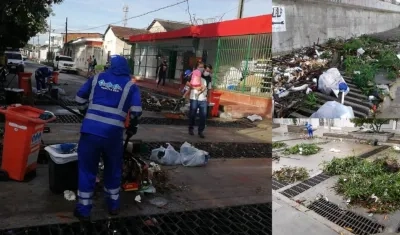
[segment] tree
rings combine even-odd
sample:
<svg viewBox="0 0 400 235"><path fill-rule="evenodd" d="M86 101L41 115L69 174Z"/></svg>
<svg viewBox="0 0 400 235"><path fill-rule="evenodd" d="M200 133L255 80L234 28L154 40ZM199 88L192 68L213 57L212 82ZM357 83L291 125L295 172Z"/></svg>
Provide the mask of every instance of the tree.
<svg viewBox="0 0 400 235"><path fill-rule="evenodd" d="M351 119L351 122L355 124L356 127L361 127L365 125L369 125L370 129L374 132L376 133L380 132L382 125L385 124L389 123L390 120L397 120L395 119L386 119L368 118L353 118L355 119Z"/></svg>
<svg viewBox="0 0 400 235"><path fill-rule="evenodd" d="M0 10L2 13L0 17L0 52L4 51L6 47L20 48L25 46L31 37L35 36L36 34L46 32L48 27L46 20L52 13L51 6L53 4L59 4L64 0L0 0Z"/></svg>

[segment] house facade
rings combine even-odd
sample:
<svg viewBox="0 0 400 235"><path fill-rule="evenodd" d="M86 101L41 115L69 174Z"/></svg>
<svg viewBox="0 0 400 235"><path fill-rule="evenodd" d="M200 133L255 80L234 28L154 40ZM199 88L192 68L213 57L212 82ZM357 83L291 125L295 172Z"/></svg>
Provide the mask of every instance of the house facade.
<svg viewBox="0 0 400 235"><path fill-rule="evenodd" d="M162 60L167 60L169 66L167 75L169 79L179 79L184 68L183 61L187 58L194 57L194 45L192 40L172 39L174 40L168 40L161 42L153 42L151 41L136 43L134 58L134 75L145 78L151 78L155 79L156 75L156 71L158 66ZM152 33L169 32L189 27L190 24L183 22L171 21L159 19L154 19L150 25L146 29L147 33Z"/></svg>
<svg viewBox="0 0 400 235"><path fill-rule="evenodd" d="M74 61L77 68L86 71L88 67L87 59L92 55L99 62L103 57L103 37L96 37L94 38L79 38L71 41L64 45L66 46L63 48L69 52L65 55L71 56Z"/></svg>
<svg viewBox="0 0 400 235"><path fill-rule="evenodd" d="M99 64L105 64L109 59L110 55L124 55L129 61L131 54L132 46L129 42L129 37L132 35L147 33L148 31L144 29L140 29L132 28L110 25L106 30L103 37L103 56L101 61L99 61Z"/></svg>

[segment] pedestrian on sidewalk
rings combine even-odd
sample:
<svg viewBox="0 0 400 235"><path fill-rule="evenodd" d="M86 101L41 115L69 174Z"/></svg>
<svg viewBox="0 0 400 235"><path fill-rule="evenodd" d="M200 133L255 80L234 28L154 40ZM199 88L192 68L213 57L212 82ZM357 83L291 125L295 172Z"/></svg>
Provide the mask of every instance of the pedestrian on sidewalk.
<svg viewBox="0 0 400 235"><path fill-rule="evenodd" d="M157 85L157 89L160 84L162 80L162 83L163 81L162 86L165 86L165 82L167 74L167 62L168 61L164 60L163 61L158 68L157 71L156 75L158 79Z"/></svg>
<svg viewBox="0 0 400 235"><path fill-rule="evenodd" d="M129 65L127 61L123 56L112 56L110 68L106 72L98 74L88 80L80 89L77 93L76 98L80 112L86 114L81 127L81 134L78 146L78 170L79 172L78 201L73 215L81 220L88 221L91 213L97 173L98 172L100 157L104 162L104 192L108 211L110 215L118 215L120 208L120 192L122 172L123 156L123 139L125 126L125 122L128 112L130 116L130 122L125 134L129 136L137 134L139 118L142 113L142 109L140 92L137 86L131 81Z"/></svg>

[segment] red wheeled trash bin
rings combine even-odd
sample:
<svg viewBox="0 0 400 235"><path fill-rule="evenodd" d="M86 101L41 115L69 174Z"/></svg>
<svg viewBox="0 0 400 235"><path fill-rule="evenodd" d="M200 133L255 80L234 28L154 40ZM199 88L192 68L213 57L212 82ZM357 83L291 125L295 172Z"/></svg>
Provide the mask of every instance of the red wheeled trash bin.
<svg viewBox="0 0 400 235"><path fill-rule="evenodd" d="M215 104L214 105L212 109L212 112L211 113L213 117L218 117L219 115L219 110L220 98L222 94L223 93L217 92L213 92L215 91L211 92L211 103Z"/></svg>
<svg viewBox="0 0 400 235"><path fill-rule="evenodd" d="M18 181L24 181L36 175L37 161L41 144L42 135L45 125L45 123L50 122L56 119L56 116L48 120L43 120L38 117L46 111L27 106L16 106L14 107L9 107L6 109L0 109L0 113L4 113L6 121L4 137L1 169L0 169L2 177L7 176L7 178Z"/></svg>

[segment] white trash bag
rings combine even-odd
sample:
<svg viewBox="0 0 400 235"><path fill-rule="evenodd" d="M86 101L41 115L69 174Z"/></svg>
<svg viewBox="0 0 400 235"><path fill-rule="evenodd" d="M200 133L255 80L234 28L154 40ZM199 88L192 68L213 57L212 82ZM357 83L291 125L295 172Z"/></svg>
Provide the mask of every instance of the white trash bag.
<svg viewBox="0 0 400 235"><path fill-rule="evenodd" d="M352 107L343 105L335 101L328 101L318 109L318 111L314 113L309 117L312 118L325 118L329 119L340 118L354 118L354 113Z"/></svg>
<svg viewBox="0 0 400 235"><path fill-rule="evenodd" d="M327 71L320 75L318 82L318 89L323 93L327 95L330 95L331 91L338 97L339 92L342 92L339 89L339 84L342 83L346 83L342 76L337 68L332 68L327 70ZM345 96L350 90L347 85L346 87L347 87L346 91L343 92Z"/></svg>
<svg viewBox="0 0 400 235"><path fill-rule="evenodd" d="M150 160L158 163L164 165L180 165L181 163L181 154L174 149L175 148L168 143L167 144L167 148L162 147L152 150L151 157L150 155Z"/></svg>
<svg viewBox="0 0 400 235"><path fill-rule="evenodd" d="M202 150L200 150L196 148L190 144L186 142L181 146L180 151L180 153L182 157L181 162L183 166L189 166L194 167L199 166L203 166L207 164L209 157L209 153Z"/></svg>

